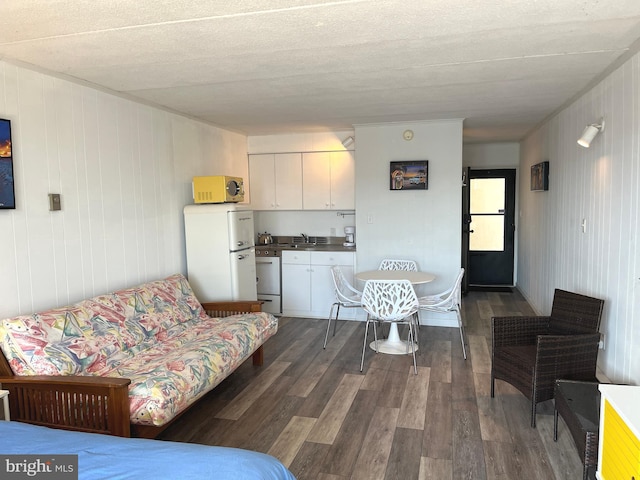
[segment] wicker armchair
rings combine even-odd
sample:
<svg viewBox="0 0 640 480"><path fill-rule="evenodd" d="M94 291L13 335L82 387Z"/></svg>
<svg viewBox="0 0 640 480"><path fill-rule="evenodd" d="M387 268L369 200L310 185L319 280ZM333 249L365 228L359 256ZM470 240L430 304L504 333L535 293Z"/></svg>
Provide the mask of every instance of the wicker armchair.
<svg viewBox="0 0 640 480"><path fill-rule="evenodd" d="M596 376L596 365L598 353L599 329L604 302L603 300L556 289L550 316L522 317L492 317L492 346L491 397L494 397L494 387L496 379L504 380L520 390L531 402L531 426L536 427L536 407L538 403L554 398L555 379L562 379L594 381Z"/></svg>

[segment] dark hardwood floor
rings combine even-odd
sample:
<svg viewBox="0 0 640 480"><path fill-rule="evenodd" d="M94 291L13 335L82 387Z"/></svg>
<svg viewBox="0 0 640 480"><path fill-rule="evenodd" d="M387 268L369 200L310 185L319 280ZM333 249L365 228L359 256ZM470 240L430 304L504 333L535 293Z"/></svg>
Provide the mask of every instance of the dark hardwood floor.
<svg viewBox="0 0 640 480"><path fill-rule="evenodd" d="M463 298L468 360L463 359L458 329L421 326L417 356L418 375L414 375L411 357L378 354L367 348L364 372L359 371L364 323L339 321L336 336L330 339L325 351L322 347L327 321L281 317L279 332L265 344L265 365L257 368L248 361L162 434L160 439L236 447L268 453L280 459L298 479L328 480L333 479L475 479L578 479L582 477L582 466L569 433L561 420L558 442L553 441L553 401L540 404L536 430L530 427L529 404L524 396L503 381L496 382L496 398L490 399L490 320L492 316L532 314L531 308L519 293L473 291Z"/></svg>

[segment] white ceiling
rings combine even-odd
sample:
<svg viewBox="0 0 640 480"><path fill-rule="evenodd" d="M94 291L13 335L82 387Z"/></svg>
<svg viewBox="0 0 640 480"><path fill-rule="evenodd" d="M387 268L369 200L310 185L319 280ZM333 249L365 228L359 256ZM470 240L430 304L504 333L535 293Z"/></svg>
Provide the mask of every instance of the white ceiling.
<svg viewBox="0 0 640 480"><path fill-rule="evenodd" d="M464 118L465 141L515 141L583 89L621 56L637 50L640 36L640 0L154 0L0 0L0 59L34 65L45 71L77 78L224 127L252 135L348 129L357 124Z"/></svg>

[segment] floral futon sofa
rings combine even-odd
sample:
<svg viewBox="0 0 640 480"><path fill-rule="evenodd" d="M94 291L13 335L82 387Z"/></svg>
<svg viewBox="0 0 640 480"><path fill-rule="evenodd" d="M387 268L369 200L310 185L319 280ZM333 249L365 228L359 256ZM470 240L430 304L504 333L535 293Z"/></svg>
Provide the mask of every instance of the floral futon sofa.
<svg viewBox="0 0 640 480"><path fill-rule="evenodd" d="M212 389L252 355L255 365L262 365L262 344L277 331L277 319L269 313L260 312L260 302L199 303L185 277L179 274L164 279L82 301L74 305L2 320L0 324L0 381L2 388L10 391L11 418L41 425L124 436L154 437L173 420L201 397Z"/></svg>

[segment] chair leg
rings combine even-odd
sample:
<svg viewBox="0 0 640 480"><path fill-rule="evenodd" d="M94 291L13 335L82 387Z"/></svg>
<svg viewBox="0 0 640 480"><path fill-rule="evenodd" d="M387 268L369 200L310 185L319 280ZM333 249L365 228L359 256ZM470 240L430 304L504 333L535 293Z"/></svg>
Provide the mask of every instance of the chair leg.
<svg viewBox="0 0 640 480"><path fill-rule="evenodd" d="M337 324L337 322L339 318L339 314L341 306L341 304L339 303L337 303L337 309L334 324L333 332L333 336L335 336Z"/></svg>
<svg viewBox="0 0 640 480"><path fill-rule="evenodd" d="M414 330L412 327L412 324L410 320L409 325L409 334L412 352L413 357L414 373L416 376L417 374L417 366L416 362L414 336L415 335Z"/></svg>
<svg viewBox="0 0 640 480"><path fill-rule="evenodd" d="M556 409L554 405L554 442L557 442L558 434L558 412L557 407Z"/></svg>
<svg viewBox="0 0 640 480"><path fill-rule="evenodd" d="M326 331L323 349L325 349L327 344L330 327L333 316L334 307L338 306L338 312L336 315L336 319L334 322L334 336L335 334L335 325L337 322L338 315L339 311L339 304L337 303L333 303L331 307L330 312L328 319L327 331Z"/></svg>
<svg viewBox="0 0 640 480"><path fill-rule="evenodd" d="M367 318L365 329L365 333L364 337L362 354L360 370L362 373L363 369L365 352L367 340L369 324L370 320L368 315ZM374 328L375 330L375 325Z"/></svg>
<svg viewBox="0 0 640 480"><path fill-rule="evenodd" d="M493 370L492 369L491 376L491 383L490 394L491 398L494 398L495 396L495 379L493 374Z"/></svg>
<svg viewBox="0 0 640 480"><path fill-rule="evenodd" d="M385 335L384 328L384 323L377 320L374 320L375 324L374 327L375 325L376 330L381 332L381 335L383 339L385 339L389 336L387 335Z"/></svg>
<svg viewBox="0 0 640 480"><path fill-rule="evenodd" d="M374 329L373 327L374 332L375 350L376 354L378 353L379 349L378 341L377 330L378 320L376 319L377 320L373 320L374 324Z"/></svg>
<svg viewBox="0 0 640 480"><path fill-rule="evenodd" d="M466 360L467 358L464 337L464 328L463 326L461 314L458 306L456 309L456 313L458 318L460 335L462 346L464 359Z"/></svg>
<svg viewBox="0 0 640 480"><path fill-rule="evenodd" d="M537 405L534 398L532 401L531 412L531 426L532 428L536 428L536 415Z"/></svg>

